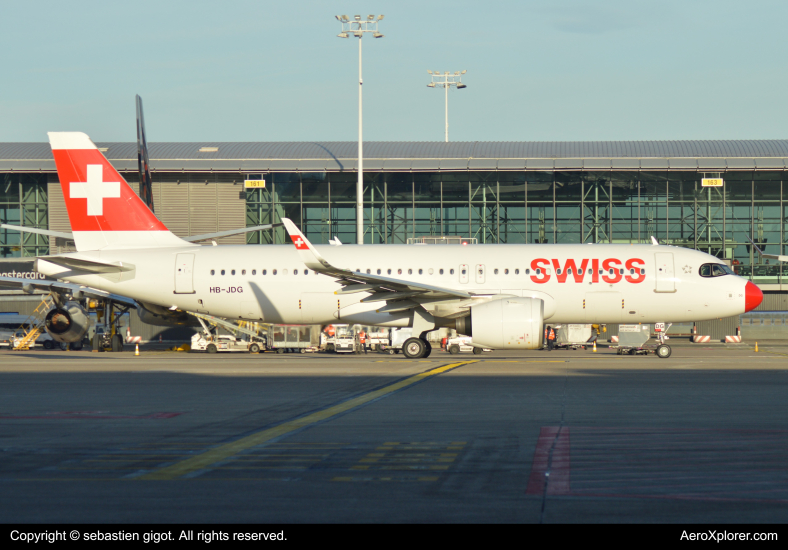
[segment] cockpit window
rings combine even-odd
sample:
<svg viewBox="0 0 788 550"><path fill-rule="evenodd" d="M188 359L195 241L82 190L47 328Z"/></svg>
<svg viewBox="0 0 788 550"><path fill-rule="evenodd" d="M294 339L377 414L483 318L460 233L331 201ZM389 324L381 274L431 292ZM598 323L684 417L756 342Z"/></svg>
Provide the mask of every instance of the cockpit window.
<svg viewBox="0 0 788 550"><path fill-rule="evenodd" d="M699 272L700 276L705 277L717 277L726 275L731 274L735 274L731 268L724 264L704 264L700 266Z"/></svg>

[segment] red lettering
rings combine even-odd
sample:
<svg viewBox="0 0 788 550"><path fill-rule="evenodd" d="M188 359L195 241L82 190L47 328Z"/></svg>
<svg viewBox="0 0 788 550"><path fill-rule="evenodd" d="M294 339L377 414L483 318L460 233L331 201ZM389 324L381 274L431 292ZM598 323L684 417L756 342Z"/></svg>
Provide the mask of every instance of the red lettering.
<svg viewBox="0 0 788 550"><path fill-rule="evenodd" d="M595 283L599 283L599 260L597 259L592 259L592 282Z"/></svg>
<svg viewBox="0 0 788 550"><path fill-rule="evenodd" d="M550 262L546 259L540 259L533 259L531 263L531 268L534 273L531 277L531 280L536 283L543 284L549 281L550 276L547 272ZM537 273L537 269L539 269L540 273Z"/></svg>
<svg viewBox="0 0 788 550"><path fill-rule="evenodd" d="M556 272L556 278L559 283L565 283L570 270L576 283L582 283L588 263L587 259L582 260L580 268L578 268L574 260L570 259L566 260L563 270L561 268L559 260L553 258L552 262Z"/></svg>
<svg viewBox="0 0 788 550"><path fill-rule="evenodd" d="M639 283L645 281L645 273L641 274L641 270L640 268L645 266L645 262L640 259L630 259L626 261L625 267L629 270L634 269L634 275L627 274L625 277L626 280L631 283Z"/></svg>
<svg viewBox="0 0 788 550"><path fill-rule="evenodd" d="M619 282L623 278L619 270L621 266L621 262L617 259L605 259L602 263L602 267L605 272L602 277L602 281L609 283L615 283ZM610 274L610 270L612 270L614 274Z"/></svg>

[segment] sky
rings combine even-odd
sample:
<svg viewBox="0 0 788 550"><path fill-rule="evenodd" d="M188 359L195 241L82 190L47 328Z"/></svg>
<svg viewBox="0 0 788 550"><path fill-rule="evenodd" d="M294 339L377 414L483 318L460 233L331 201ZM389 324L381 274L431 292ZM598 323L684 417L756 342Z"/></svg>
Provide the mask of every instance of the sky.
<svg viewBox="0 0 788 550"><path fill-rule="evenodd" d="M48 131L82 131L101 142L136 140L134 94L143 97L148 141L354 141L358 139L358 38L337 38L341 28L334 15L385 15L379 26L382 38L363 37L364 141L442 141L444 137L444 90L428 88L428 71L467 71L462 80L468 88L449 91L449 140L454 141L554 141L787 138L788 47L784 27L788 6L783 0L689 0L413 1L301 0L296 2L172 0L121 2L31 0L3 3L4 27L0 37L2 84L0 95L0 142L44 142Z"/></svg>

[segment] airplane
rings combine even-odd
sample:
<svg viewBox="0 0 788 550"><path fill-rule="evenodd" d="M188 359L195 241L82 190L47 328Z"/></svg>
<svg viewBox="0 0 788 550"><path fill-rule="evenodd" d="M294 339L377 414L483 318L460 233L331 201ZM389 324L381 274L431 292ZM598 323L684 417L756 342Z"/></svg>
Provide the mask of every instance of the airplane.
<svg viewBox="0 0 788 550"><path fill-rule="evenodd" d="M402 348L406 358L428 357L431 351L426 334L440 327L451 327L485 348L526 350L541 348L544 325L567 323L639 323L700 321L736 315L756 308L764 297L758 286L736 274L718 258L697 250L661 245L590 244L413 245L314 246L290 219L282 220L294 245L249 246L245 245L200 246L177 237L167 229L110 164L86 134L78 132L50 132L49 138L78 252L37 258L35 271L68 282L131 298L147 310L174 316L194 312L232 319L292 324L327 324L340 323L413 328L413 335ZM663 343L657 355L668 358L671 349Z"/></svg>

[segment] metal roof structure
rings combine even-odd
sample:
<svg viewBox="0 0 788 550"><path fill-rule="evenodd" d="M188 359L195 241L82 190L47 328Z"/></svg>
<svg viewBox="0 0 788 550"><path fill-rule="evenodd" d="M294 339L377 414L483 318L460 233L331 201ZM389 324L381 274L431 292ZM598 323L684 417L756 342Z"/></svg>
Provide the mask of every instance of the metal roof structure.
<svg viewBox="0 0 788 550"><path fill-rule="evenodd" d="M686 140L678 141L524 142L364 142L364 169L371 171L479 170L672 170L785 169L788 164L788 140ZM151 167L154 171L304 171L356 171L357 142L161 142L148 144ZM0 172L19 171L55 171L54 163L48 143L0 143ZM137 170L137 148L134 142L96 143L118 170Z"/></svg>

